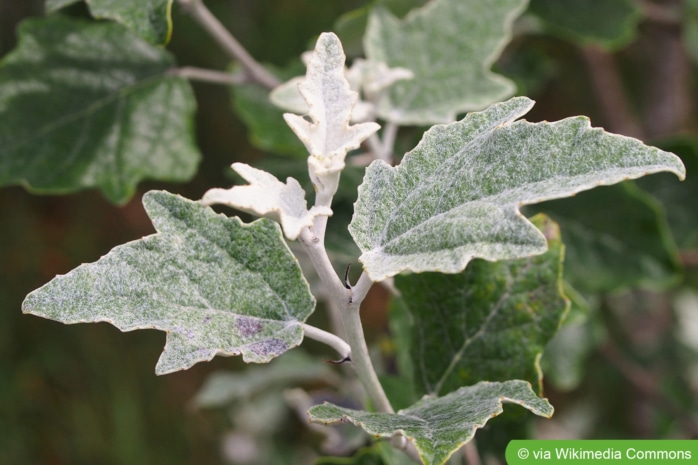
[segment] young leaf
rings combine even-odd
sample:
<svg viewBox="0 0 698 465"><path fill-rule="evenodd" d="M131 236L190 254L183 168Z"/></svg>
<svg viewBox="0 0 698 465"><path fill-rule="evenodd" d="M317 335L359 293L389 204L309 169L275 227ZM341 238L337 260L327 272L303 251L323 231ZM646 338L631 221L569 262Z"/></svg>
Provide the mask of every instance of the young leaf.
<svg viewBox="0 0 698 465"><path fill-rule="evenodd" d="M123 331L152 328L167 332L166 345L156 367L157 375L189 368L197 362L210 360L216 355L242 355L246 362L265 363L300 343L303 337L302 323L313 310L315 302L296 260L286 246L277 224L265 219L244 225L238 218L228 218L194 202L166 192L151 191L144 196L143 203L157 230L156 234L117 247L96 262L82 265L65 275L57 277L25 298L23 312L71 324L83 322L108 322Z"/></svg>
<svg viewBox="0 0 698 465"><path fill-rule="evenodd" d="M66 193L89 187L99 187L112 202L123 203L131 197L139 180L148 178L184 181L194 174L199 158L192 131L195 102L190 86L185 80L166 75L175 62L166 51L146 43L116 23L90 23L55 15L45 18L27 20L19 28L19 47L0 62L0 138L0 184L23 184L36 191L47 193Z"/></svg>
<svg viewBox="0 0 698 465"><path fill-rule="evenodd" d="M173 0L86 0L92 14L95 18L113 20L121 23L148 41L155 44L168 44L172 32L171 9Z"/></svg>
<svg viewBox="0 0 698 465"><path fill-rule="evenodd" d="M545 238L518 210L520 206L573 195L581 191L661 171L669 171L683 178L685 170L679 158L630 138L611 134L590 127L588 119L579 116L552 123L532 123L514 120L527 112L534 104L530 99L519 97L467 116L459 122L434 127L427 131L418 146L405 156L399 166L393 167L376 160L368 168L356 202L354 215L349 230L362 252L360 259L372 280L378 281L405 271L434 271L453 273L463 270L472 257L493 260L517 258L541 253L546 250Z"/></svg>
<svg viewBox="0 0 698 465"><path fill-rule="evenodd" d="M367 59L387 63L390 68L405 68L413 72L413 79L396 83L378 104L378 115L386 120L404 125L425 125L453 121L458 113L478 109L509 96L514 92L514 84L507 79L493 73L489 69L509 40L513 21L524 8L527 0L433 0L420 9L411 11L403 20L399 20L385 8L375 8L370 17L364 43Z"/></svg>
<svg viewBox="0 0 698 465"><path fill-rule="evenodd" d="M338 38L333 33L323 33L318 40L313 54L308 64L306 77L299 85L299 90L307 102L312 123L300 116L286 113L284 118L306 147L310 155L308 160L310 175L319 192L325 192L331 196L336 190L340 172L344 167L344 160L348 151L359 147L361 142L379 129L377 123L361 123L350 126L352 110L357 100L357 94L349 89L349 85L344 75L345 56Z"/></svg>
<svg viewBox="0 0 698 465"><path fill-rule="evenodd" d="M538 361L545 346L556 332L568 305L562 293L562 271L563 249L557 225L542 214L531 220L547 237L549 248L545 254L522 259L493 262L475 260L460 274L426 273L395 276L395 286L400 292L404 318L408 319L407 333L398 350L409 351L414 380L421 393L437 395L485 380L496 381L523 379L531 383L538 392L542 391L541 380L542 376Z"/></svg>
<svg viewBox="0 0 698 465"><path fill-rule="evenodd" d="M502 403L516 403L538 415L550 418L554 409L547 401L536 396L527 382L518 380L503 382L482 382L473 386L465 387L440 398L426 397L410 407L395 413L373 413L343 408L327 403L313 407L309 411L310 420L317 423L332 424L350 422L360 427L373 436L390 437L396 434L401 434L413 441L424 463L428 465L441 465L457 450L472 439L476 429L484 426L486 422L503 411Z"/></svg>
<svg viewBox="0 0 698 465"><path fill-rule="evenodd" d="M272 219L280 223L286 237L290 240L296 240L303 228L312 226L315 216L332 216L331 208L323 206L313 206L308 212L304 190L294 178L288 177L285 185L271 174L242 163L233 163L232 168L251 184L247 186L235 186L230 189L213 188L207 191L201 200L204 205L223 204L260 216Z"/></svg>

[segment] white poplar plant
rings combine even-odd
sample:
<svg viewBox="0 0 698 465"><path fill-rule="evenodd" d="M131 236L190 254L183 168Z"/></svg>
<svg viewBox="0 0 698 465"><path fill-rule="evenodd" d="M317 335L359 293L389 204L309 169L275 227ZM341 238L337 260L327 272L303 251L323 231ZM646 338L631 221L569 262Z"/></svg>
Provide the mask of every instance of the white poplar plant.
<svg viewBox="0 0 698 465"><path fill-rule="evenodd" d="M283 117L308 150L308 173L315 190L314 206L308 207L302 184L290 177L283 183L269 173L238 162L231 167L250 184L210 190L197 202L163 191L149 191L142 200L157 233L117 247L96 262L82 265L26 296L23 312L68 323L106 321L123 331L151 328L167 332L166 344L156 367L157 375L183 370L217 355L242 355L244 362L265 363L301 344L305 336L323 342L338 352L338 362L352 365L367 395L366 412L325 403L309 409L310 422L324 424L351 422L375 437L390 438L392 445L425 464L442 464L473 437L476 429L501 412L503 403L517 403L539 416L550 417L554 409L529 380L481 381L471 385L453 385L452 375L469 347L483 338L506 303L494 302L479 330L462 342L462 347L445 368L426 383L426 396L413 405L395 412L371 362L360 318L360 307L373 283L389 283L399 274L408 279L426 271L457 276L476 258L494 262L540 256L556 248L552 284L559 312L555 327L568 304L559 291L561 248L552 223L544 218L527 219L518 209L523 206L662 171L672 172L682 179L686 172L678 157L632 139L592 128L583 116L555 122L531 123L522 119L535 102L519 96L451 122L466 106L448 96L425 110L425 101L438 94L423 77L430 66L407 68L398 61L409 52L409 42L402 52L390 50L390 33L397 28L417 28L424 16L439 12L436 7L410 16L403 23L383 12L373 16L367 39L368 60L357 60L347 71L342 45L333 33L322 34L307 61L307 74L275 89L272 98L281 106L295 110ZM348 154L367 142L375 159L367 168L348 230L361 252L362 273L355 284L336 272L325 248L325 227L333 214L332 203ZM338 313L342 323L336 334L304 323L315 309L316 300L286 240L300 243L324 288L322 296ZM445 122L432 127L397 166L391 166L393 140L398 126L430 123ZM512 92L509 84L485 70L479 71L485 79L476 92L484 101L467 100L471 106ZM213 211L213 204L222 204L263 218L249 223ZM503 45L501 36L485 52L485 63ZM505 18L519 10L504 5ZM463 317L454 309L454 322ZM436 2L457 7L457 2Z"/></svg>

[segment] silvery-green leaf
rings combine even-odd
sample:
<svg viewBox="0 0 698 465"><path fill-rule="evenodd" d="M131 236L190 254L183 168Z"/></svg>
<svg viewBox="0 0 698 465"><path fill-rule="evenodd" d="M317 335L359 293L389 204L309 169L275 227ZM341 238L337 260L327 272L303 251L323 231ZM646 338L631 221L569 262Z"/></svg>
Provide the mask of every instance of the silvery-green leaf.
<svg viewBox="0 0 698 465"><path fill-rule="evenodd" d="M269 218L280 223L286 237L290 240L296 240L303 228L312 226L315 217L320 215L331 216L333 211L328 207L314 206L308 211L304 191L299 182L290 176L285 184L281 182L271 174L242 163L233 163L232 168L251 184L247 186L235 186L229 189L214 188L207 191L201 200L204 205L223 204L263 217Z"/></svg>
<svg viewBox="0 0 698 465"><path fill-rule="evenodd" d="M410 12L402 21L384 8L375 8L370 17L363 45L368 59L385 63L391 68L399 67L411 70L415 78L396 83L379 103L377 109L379 117L402 125L423 125L453 121L458 113L479 109L511 95L515 88L511 81L490 71L492 65L511 36L511 25L526 4L526 0L433 0L421 8Z"/></svg>
<svg viewBox="0 0 698 465"><path fill-rule="evenodd" d="M607 185L661 171L672 172L683 179L685 170L681 160L673 154L645 145L638 140L613 134L591 127L587 118L575 117L552 123L530 123L524 120L514 121L532 108L533 102L524 96L491 106L482 112L471 113L459 122L432 127L415 149L407 154L399 166L393 167L376 160L367 169L349 229L362 253L360 260L372 280L378 281L405 271L434 271L453 273L463 270L472 257L493 260L517 258L541 253L546 250L545 238L518 210L521 206L564 197L601 185Z"/></svg>
<svg viewBox="0 0 698 465"><path fill-rule="evenodd" d="M549 248L546 253L532 257L494 262L475 260L462 272L457 274L428 273L397 275L394 283L400 294L400 303L391 311L391 318L404 319L396 347L401 357L408 356L414 383L420 394L438 395L485 380L494 381L521 379L530 382L538 393L542 391L542 374L538 363L545 346L555 334L568 307L568 303L562 292L562 272L563 248L558 227L553 221L543 215L538 215L531 220L546 236Z"/></svg>
<svg viewBox="0 0 698 465"><path fill-rule="evenodd" d="M344 167L344 160L348 151L358 148L361 142L379 129L377 123L363 123L350 125L352 110L357 100L357 93L350 90L349 85L344 75L345 56L338 38L333 33L323 33L318 39L314 53L309 61L305 78L298 88L309 106L308 114L312 122L294 114L285 114L284 118L306 147L310 155L308 162L311 178L319 191L334 193L339 174Z"/></svg>
<svg viewBox="0 0 698 465"><path fill-rule="evenodd" d="M27 20L19 27L19 44L16 50L4 57L0 65L0 185L21 184L34 191L45 193L67 193L90 187L98 187L111 202L124 203L134 194L137 183L144 178L177 181L189 179L195 172L200 156L193 137L193 115L196 105L191 87L186 80L168 75L175 62L169 53L142 40L120 25L112 22L87 22L58 15Z"/></svg>
<svg viewBox="0 0 698 465"><path fill-rule="evenodd" d="M472 439L476 429L484 426L489 420L503 411L502 403L517 403L539 416L550 417L553 412L552 406L544 399L537 397L527 382L518 380L503 382L482 382L472 386L462 388L442 397L425 397L415 404L396 413L374 413L343 408L327 403L309 409L310 420L317 423L332 424L350 422L360 427L370 434L381 437L391 437L398 433L413 441L424 463L428 465L441 465L457 450Z"/></svg>
<svg viewBox="0 0 698 465"><path fill-rule="evenodd" d="M85 0L93 17L100 19L109 19L121 23L151 43L160 44L166 44L170 39L172 31L171 10L173 0Z"/></svg>
<svg viewBox="0 0 698 465"><path fill-rule="evenodd" d="M65 275L59 276L26 297L22 307L24 312L70 324L85 322L108 322L123 331L142 329L158 329L167 333L166 344L156 367L157 375L189 368L198 362L211 360L215 355L242 355L245 362L265 363L300 343L303 337L302 323L313 311L315 303L296 261L284 242L279 226L266 218L246 225L237 218L229 218L193 201L163 191L151 191L144 196L143 203L158 233L117 247L96 262L82 265Z"/></svg>
<svg viewBox="0 0 698 465"><path fill-rule="evenodd" d="M399 81L412 79L414 75L412 71L408 69L399 67L393 68L389 68L386 63L372 60L356 59L352 64L351 68L347 72L347 78L352 88L362 90L365 100L372 102L377 102L382 95L393 85Z"/></svg>

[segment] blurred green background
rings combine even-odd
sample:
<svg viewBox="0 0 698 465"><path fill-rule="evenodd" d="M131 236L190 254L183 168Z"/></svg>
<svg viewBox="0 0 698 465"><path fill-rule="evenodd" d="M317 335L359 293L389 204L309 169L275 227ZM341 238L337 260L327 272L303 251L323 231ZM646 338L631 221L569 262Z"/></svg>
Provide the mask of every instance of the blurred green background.
<svg viewBox="0 0 698 465"><path fill-rule="evenodd" d="M23 296L57 275L99 258L114 246L154 232L139 202L142 192L161 187L196 200L210 187L230 185L227 167L234 161L253 162L267 155L248 144L246 129L228 104L232 96L226 87L194 83L198 103L197 139L204 158L195 179L185 184L142 183L137 196L124 207L113 206L95 191L49 198L29 194L20 187L0 188L0 463L56 465L105 464L223 464L219 441L229 422L225 415L191 408L190 402L208 373L221 368L240 369L239 360L218 358L182 373L156 377L153 370L166 337L158 331L121 332L106 324L69 326L20 314ZM538 29L524 20L517 25L517 34L495 67L517 81L519 92L538 101L528 120L552 120L579 114L591 116L592 124L659 144L682 137L683 145L672 142L682 156L695 157L698 151L696 62L691 60L691 50L675 18L664 21L649 10L631 26L632 36L612 54L555 33L527 33ZM560 415L559 429L567 417L584 419L584 402L594 403L610 415L603 421L583 420L603 427L589 433L601 437L655 437L678 429L695 438L697 381L685 374L698 365L693 352L676 342L676 320L671 303L673 295L635 291L623 297L635 303L605 319L610 328L621 326L622 348L633 355L631 363L616 353L616 346L600 345L587 360L584 382L569 393L548 386L547 392ZM370 2L317 0L210 0L206 3L259 61L283 67L307 50L318 33L334 29L338 16ZM229 58L175 4L172 49L180 64L226 70ZM0 57L15 47L15 26L24 18L43 14L42 0L0 0ZM684 275L677 286L695 288L696 244L688 241L680 254ZM696 197L688 196L679 201L691 229L698 212ZM406 149L421 135L418 129L400 132ZM386 327L384 317L368 325L377 332ZM657 1L651 4L672 7L681 2ZM642 376L660 376L648 385ZM532 2L540 8L547 2Z"/></svg>

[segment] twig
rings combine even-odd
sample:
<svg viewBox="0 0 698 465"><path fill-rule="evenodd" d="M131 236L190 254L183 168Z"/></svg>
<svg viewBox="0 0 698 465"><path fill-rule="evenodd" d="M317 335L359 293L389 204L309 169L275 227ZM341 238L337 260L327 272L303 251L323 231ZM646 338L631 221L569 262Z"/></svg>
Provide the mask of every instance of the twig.
<svg viewBox="0 0 698 465"><path fill-rule="evenodd" d="M383 151L381 159L382 159L387 163L392 165L394 156L393 158L394 147L398 131L400 126L393 122L387 122L384 127L383 136L382 143L383 141Z"/></svg>
<svg viewBox="0 0 698 465"><path fill-rule="evenodd" d="M255 81L270 89L277 87L281 82L270 73L248 53L245 49L200 0L178 0L186 12L199 23L226 52L241 63Z"/></svg>
<svg viewBox="0 0 698 465"><path fill-rule="evenodd" d="M590 46L581 48L581 55L586 62L599 104L610 131L632 137L641 138L642 132L639 124L630 111L624 91L624 87L615 62L612 56L607 52L599 48Z"/></svg>
<svg viewBox="0 0 698 465"><path fill-rule="evenodd" d="M303 323L304 335L309 338L330 346L338 352L340 356L339 363L351 360L351 348L345 341L334 334L313 326Z"/></svg>
<svg viewBox="0 0 698 465"><path fill-rule="evenodd" d="M243 75L230 73L207 69L192 67L180 67L170 69L167 74L171 76L175 76L190 80L217 84L232 85L244 83L246 79Z"/></svg>
<svg viewBox="0 0 698 465"><path fill-rule="evenodd" d="M680 25L682 21L681 11L680 7L674 7L667 5L661 5L648 0L640 0L639 4L645 17L653 22L674 25Z"/></svg>
<svg viewBox="0 0 698 465"><path fill-rule="evenodd" d="M466 465L481 465L482 463L478 449L474 437L460 449L465 459Z"/></svg>
<svg viewBox="0 0 698 465"><path fill-rule="evenodd" d="M366 139L366 144L370 153L372 154L372 158L382 160L389 164L393 164L393 154L394 146L399 126L399 125L389 122L385 124L382 139L375 133Z"/></svg>
<svg viewBox="0 0 698 465"><path fill-rule="evenodd" d="M351 302L347 301L342 310L342 315L345 328L347 335L347 341L351 347L352 351L352 361L356 369L359 379L362 383L368 395L377 411L385 413L395 413L381 385L371 361L360 318L360 302Z"/></svg>
<svg viewBox="0 0 698 465"><path fill-rule="evenodd" d="M644 53L649 59L645 67L646 71L646 105L647 111L644 119L645 131L648 137L655 138L667 137L687 128L693 110L694 100L691 81L691 66L686 51L680 26L663 23L651 22L644 28L649 44Z"/></svg>
<svg viewBox="0 0 698 465"><path fill-rule="evenodd" d="M648 372L641 366L624 355L616 346L609 342L601 350L604 355L635 388L650 399L656 404L661 406L680 421L686 431L693 437L698 437L698 423L692 418L686 414L685 410L678 405L670 398L665 395L658 386L655 377Z"/></svg>
<svg viewBox="0 0 698 465"><path fill-rule="evenodd" d="M343 282L336 273L328 257L324 245L320 239L307 228L301 234L300 239L320 279L328 292L328 298L333 299L338 307L346 334L346 339L351 349L352 364L355 368L359 379L378 412L394 413L394 411L380 383L370 358L361 323L359 310L364 297L368 291L370 278L364 273L355 287L346 288Z"/></svg>

